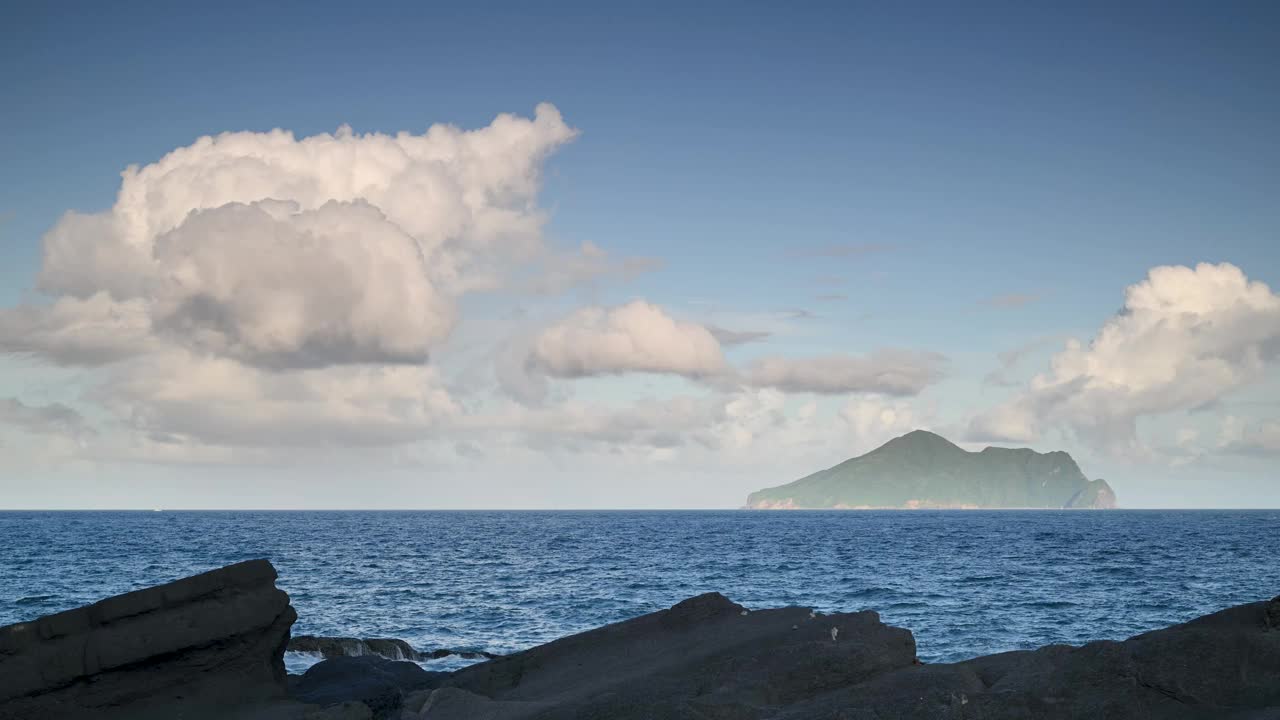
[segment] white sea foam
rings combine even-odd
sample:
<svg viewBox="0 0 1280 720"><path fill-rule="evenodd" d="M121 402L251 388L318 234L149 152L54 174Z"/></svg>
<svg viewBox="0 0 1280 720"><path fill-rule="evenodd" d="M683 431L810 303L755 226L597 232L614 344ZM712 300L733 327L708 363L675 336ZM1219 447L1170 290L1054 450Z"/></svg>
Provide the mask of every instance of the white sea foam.
<svg viewBox="0 0 1280 720"><path fill-rule="evenodd" d="M311 667L325 659L319 652L288 651L283 655L287 673L300 674L304 673ZM438 659L426 660L415 662L424 669L431 671L449 672L481 662L483 659L474 659L464 658L458 655L453 655Z"/></svg>

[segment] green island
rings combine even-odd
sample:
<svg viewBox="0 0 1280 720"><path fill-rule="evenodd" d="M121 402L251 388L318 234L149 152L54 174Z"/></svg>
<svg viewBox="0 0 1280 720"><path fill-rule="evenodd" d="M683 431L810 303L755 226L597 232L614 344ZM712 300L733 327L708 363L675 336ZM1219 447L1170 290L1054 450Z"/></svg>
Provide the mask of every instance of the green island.
<svg viewBox="0 0 1280 720"><path fill-rule="evenodd" d="M1070 454L1060 451L1041 453L1030 449L989 447L977 452L969 452L937 434L919 429L894 439L872 451L783 485L750 493L746 505L750 509L1113 509L1116 505L1116 495L1105 479L1088 480Z"/></svg>

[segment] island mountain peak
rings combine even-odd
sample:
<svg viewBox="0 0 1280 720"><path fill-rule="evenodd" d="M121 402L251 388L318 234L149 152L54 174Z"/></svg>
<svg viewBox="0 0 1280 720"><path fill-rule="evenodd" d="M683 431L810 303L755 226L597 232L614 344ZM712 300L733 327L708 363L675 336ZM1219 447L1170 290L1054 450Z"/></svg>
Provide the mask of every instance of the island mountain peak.
<svg viewBox="0 0 1280 720"><path fill-rule="evenodd" d="M926 430L917 429L890 440L876 449L872 453L899 452L953 452L962 453L966 451L940 435Z"/></svg>
<svg viewBox="0 0 1280 720"><path fill-rule="evenodd" d="M923 429L916 429L890 440L880 447L887 447L892 445L913 444L924 444L943 445L959 449L956 445L939 434Z"/></svg>
<svg viewBox="0 0 1280 720"><path fill-rule="evenodd" d="M1026 448L986 448L979 452L968 452L938 434L923 430L916 430L891 440L870 452L782 486L757 491L748 497L747 507L759 509L842 509L937 508L960 509L1004 508L1068 508L1107 509L1115 507L1115 494L1105 480L1088 480L1070 455L1061 451L1042 453Z"/></svg>

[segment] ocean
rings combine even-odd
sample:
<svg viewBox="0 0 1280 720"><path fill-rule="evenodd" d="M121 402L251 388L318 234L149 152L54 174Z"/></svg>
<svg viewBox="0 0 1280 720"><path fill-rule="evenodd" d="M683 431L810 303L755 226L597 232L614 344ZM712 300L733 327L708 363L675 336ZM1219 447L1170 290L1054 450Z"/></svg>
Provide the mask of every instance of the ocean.
<svg viewBox="0 0 1280 720"><path fill-rule="evenodd" d="M1280 595L1280 511L940 511L768 512L734 511L35 512L0 512L0 625L18 622L250 558L269 557L300 616L294 634L403 638L419 649L447 648L509 653L589 628L669 607L685 597L716 590L751 609L800 604L823 611L877 610L886 622L913 630L924 661L950 661L998 651L1130 636L1237 604ZM299 671L315 659L289 654L290 669ZM456 667L457 657L426 664L433 668Z"/></svg>

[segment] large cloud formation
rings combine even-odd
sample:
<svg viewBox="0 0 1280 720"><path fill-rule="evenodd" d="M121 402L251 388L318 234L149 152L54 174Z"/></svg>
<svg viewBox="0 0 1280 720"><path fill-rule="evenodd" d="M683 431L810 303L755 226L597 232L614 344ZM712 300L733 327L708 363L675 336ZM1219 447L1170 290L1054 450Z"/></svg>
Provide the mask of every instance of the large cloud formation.
<svg viewBox="0 0 1280 720"><path fill-rule="evenodd" d="M1106 323L1087 346L1073 340L1052 359L1049 370L1037 376L1009 401L971 420L968 437L976 441L1033 441L1051 426L1062 426L1095 446L1121 455L1143 452L1137 437L1137 418L1208 406L1233 390L1262 378L1266 368L1280 357L1280 297L1265 284L1249 280L1239 268L1227 263L1152 268L1145 280L1128 288L1123 309Z"/></svg>
<svg viewBox="0 0 1280 720"><path fill-rule="evenodd" d="M93 333L92 327L132 320L177 345L266 367L311 367L335 364L425 361L429 349L447 335L455 318L451 300L465 290L494 285L495 261L509 262L539 250L544 216L535 205L540 165L549 153L576 135L552 105L542 104L532 120L501 114L490 126L472 131L437 124L421 135L354 134L348 129L298 140L288 131L226 133L174 151L151 165L126 169L115 206L100 215L66 214L46 236L39 289L64 300L51 308L22 308L0 319L0 340L6 348L46 354L61 362L92 363L115 358L121 349L112 333Z"/></svg>
<svg viewBox="0 0 1280 720"><path fill-rule="evenodd" d="M699 324L677 320L655 305L638 300L613 308L588 307L578 310L560 322L544 330L534 341L529 358L531 364L553 376L569 378L632 372L671 373L695 378L713 375L725 371L725 360L720 344L710 330Z"/></svg>
<svg viewBox="0 0 1280 720"><path fill-rule="evenodd" d="M436 124L421 134L355 134L350 129L298 139L287 131L223 133L172 151L153 164L125 169L115 205L99 214L68 213L46 234L38 286L52 301L0 310L0 351L19 352L64 365L104 366L105 383L87 396L154 441L226 444L388 443L409 441L457 410L427 358L456 324L456 298L469 291L499 287L510 276L553 255L541 236L546 219L536 202L542 165L550 153L576 136L553 105L541 104L531 119L501 114L487 127L471 130ZM593 249L591 268L607 265Z"/></svg>
<svg viewBox="0 0 1280 720"><path fill-rule="evenodd" d="M466 292L497 289L519 294L555 293L595 278L624 278L654 267L657 260L640 258L617 263L591 242L568 255L545 242L537 192L545 158L576 135L553 106L544 104L528 119L504 114L476 131L436 124L422 134L356 134L348 129L300 139L285 131L224 133L173 151L150 165L126 168L114 206L98 214L66 213L46 235L38 286L48 301L0 310L0 350L90 371L78 374L85 417L72 405L37 406L0 398L0 424L91 439L95 457L153 459L267 457L273 448L400 445L436 438L471 450L470 437L554 441L561 447L667 450L680 446L713 450L847 440L846 434L822 435L812 396L789 408L787 393L915 395L940 376L941 356L896 350L808 359L766 358L742 370L726 360L726 348L768 338L770 333L735 331L687 320L645 301L582 308L549 325L484 334L485 322L473 317L464 332L455 332ZM566 379L658 372L698 380L703 394L622 408L574 401ZM502 349L493 362L500 393L482 397L473 362L450 387L442 368L491 340ZM875 404L845 418L859 438L913 422L907 406Z"/></svg>
<svg viewBox="0 0 1280 720"><path fill-rule="evenodd" d="M364 362L415 363L425 362L429 348L447 335L454 319L451 301L439 291L420 244L366 202L328 202L317 209L300 213L297 204L271 201L246 205L237 203L194 213L177 228L158 237L152 251L160 281L151 289L153 327L166 337L210 354L235 357L252 365L295 367Z"/></svg>

